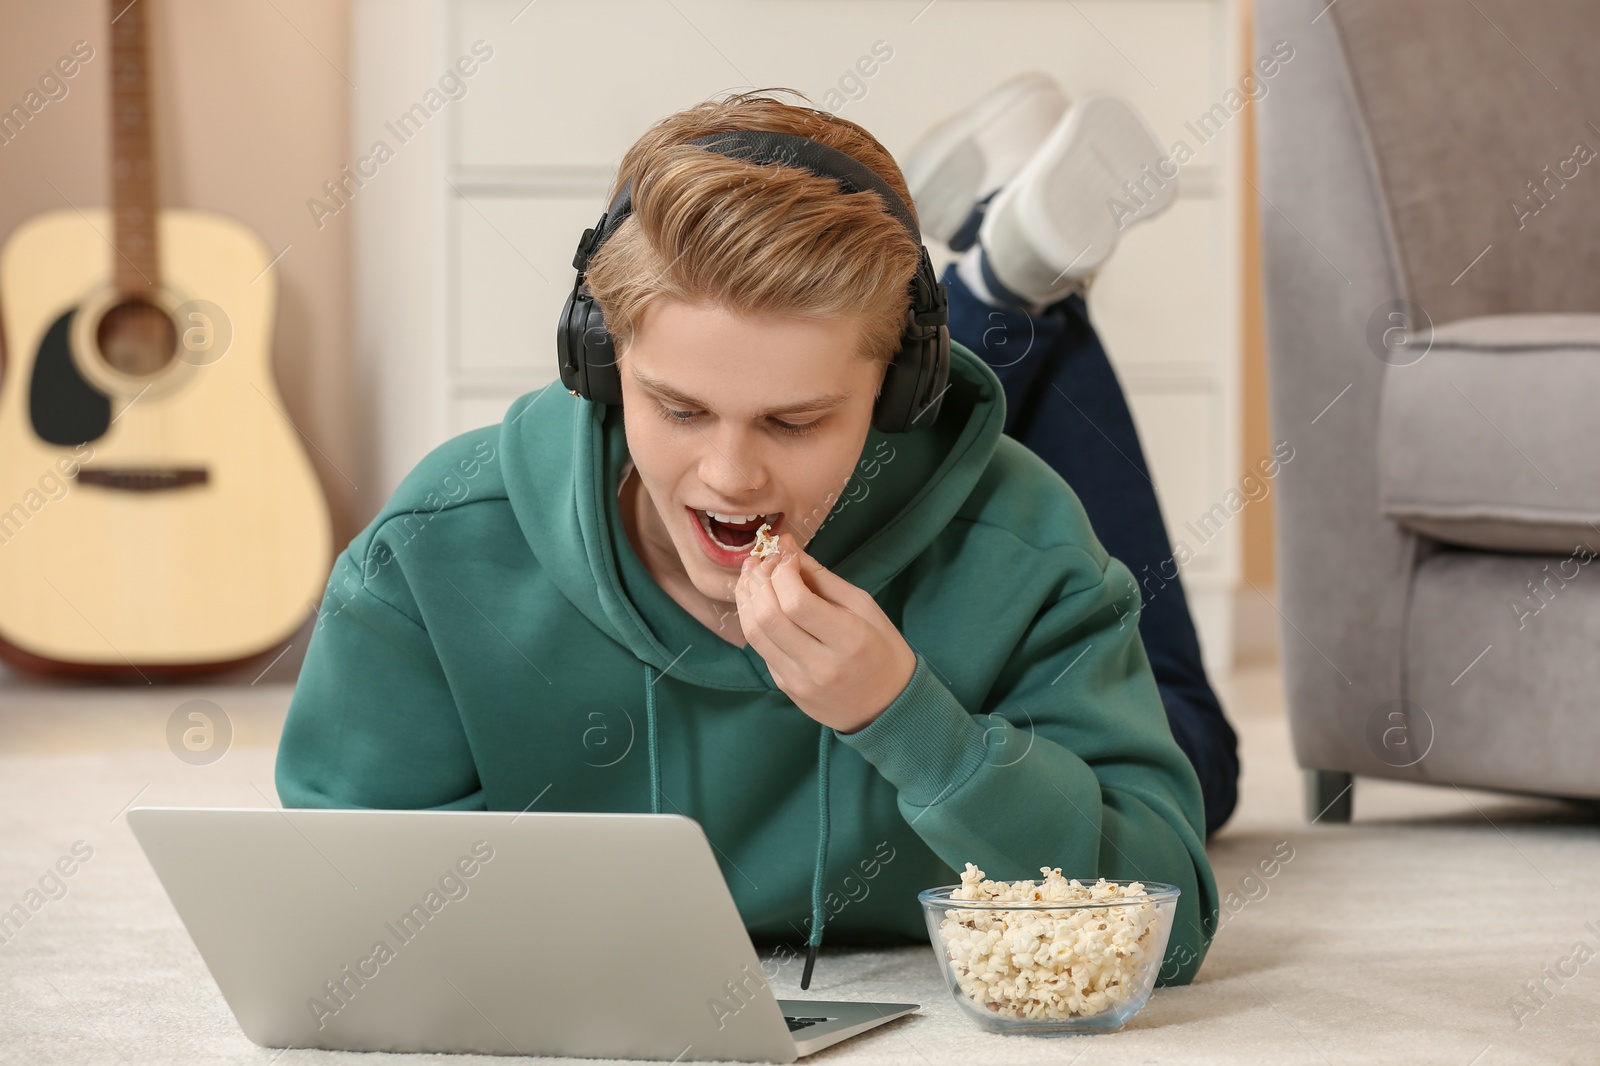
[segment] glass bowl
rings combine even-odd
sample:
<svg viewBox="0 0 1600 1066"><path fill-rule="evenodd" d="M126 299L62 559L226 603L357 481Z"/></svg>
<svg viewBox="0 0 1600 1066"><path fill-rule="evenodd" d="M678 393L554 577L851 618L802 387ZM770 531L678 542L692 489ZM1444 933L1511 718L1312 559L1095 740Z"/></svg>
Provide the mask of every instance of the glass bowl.
<svg viewBox="0 0 1600 1066"><path fill-rule="evenodd" d="M1034 1035L1116 1032L1148 1002L1165 953L1181 889L1164 883L1105 879L1105 886L1141 886L1136 894L1077 902L972 900L951 897L962 885L931 888L918 893L935 954L956 1004L982 1027L994 1032ZM1094 890L1100 881L1079 883Z"/></svg>

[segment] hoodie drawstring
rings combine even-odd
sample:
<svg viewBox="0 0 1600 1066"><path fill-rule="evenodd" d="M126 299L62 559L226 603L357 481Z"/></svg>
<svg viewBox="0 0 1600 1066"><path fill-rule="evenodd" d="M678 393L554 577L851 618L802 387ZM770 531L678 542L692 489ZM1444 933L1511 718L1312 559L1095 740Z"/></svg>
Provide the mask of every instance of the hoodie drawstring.
<svg viewBox="0 0 1600 1066"><path fill-rule="evenodd" d="M829 840L829 771L832 730L825 725L820 727L818 750L818 837L812 884L812 920L806 960L800 984L803 990L808 989L822 939L825 917L823 898L823 883ZM656 711L654 693L655 675L648 662L645 666L647 682L646 698L647 740L649 760L651 812L660 814L660 778Z"/></svg>
<svg viewBox="0 0 1600 1066"><path fill-rule="evenodd" d="M818 786L818 844L812 883L812 927L808 942L807 958L800 984L803 991L808 988L823 934L824 914L822 885L827 853L830 826L828 796L830 745L832 730L824 724L819 733L818 762L819 769Z"/></svg>
<svg viewBox="0 0 1600 1066"><path fill-rule="evenodd" d="M646 663L647 687L646 693L647 715L647 732L649 765L651 811L656 814L660 814L660 779L657 738L657 726L654 693L655 680L652 668Z"/></svg>

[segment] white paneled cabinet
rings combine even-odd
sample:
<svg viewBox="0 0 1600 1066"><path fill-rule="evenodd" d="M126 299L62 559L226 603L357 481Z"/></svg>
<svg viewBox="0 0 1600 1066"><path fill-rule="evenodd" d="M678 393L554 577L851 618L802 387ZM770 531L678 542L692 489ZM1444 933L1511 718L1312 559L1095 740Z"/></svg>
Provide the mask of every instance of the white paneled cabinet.
<svg viewBox="0 0 1600 1066"><path fill-rule="evenodd" d="M1245 69L1234 5L1227 0L738 0L357 0L351 161L387 142L393 155L351 198L356 241L359 352L377 433L379 492L385 496L428 450L457 432L496 421L514 397L556 379L554 324L572 280L571 258L577 239L599 217L614 170L625 150L653 121L729 89L787 87L866 127L901 156L930 125L1020 69L1050 71L1075 99L1092 92L1116 92L1139 108L1168 147L1181 142L1195 154L1179 173L1179 198L1162 217L1130 228L1090 294L1090 311L1127 390L1172 537L1197 552L1183 569L1209 668L1223 669L1232 655L1231 593L1238 580L1240 529L1231 521L1203 543L1187 528L1225 498L1238 472L1238 118L1217 107ZM950 257L942 247L929 245L938 266Z"/></svg>

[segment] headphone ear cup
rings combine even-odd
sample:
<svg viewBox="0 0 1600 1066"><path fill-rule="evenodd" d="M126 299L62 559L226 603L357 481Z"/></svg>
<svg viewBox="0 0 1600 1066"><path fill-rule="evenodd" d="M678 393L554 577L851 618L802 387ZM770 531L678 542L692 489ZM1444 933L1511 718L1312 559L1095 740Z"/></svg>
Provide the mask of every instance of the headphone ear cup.
<svg viewBox="0 0 1600 1066"><path fill-rule="evenodd" d="M623 401L620 371L616 362L611 335L606 326L600 305L591 299L587 303L582 340L582 352L586 370L587 398L596 403L621 405Z"/></svg>
<svg viewBox="0 0 1600 1066"><path fill-rule="evenodd" d="M921 395L925 408L918 413L913 414L907 429L914 429L932 426L937 421L947 387L950 371L949 338L948 327L940 325L935 334L927 339L929 375L930 379L927 391Z"/></svg>
<svg viewBox="0 0 1600 1066"><path fill-rule="evenodd" d="M616 365L611 336L605 324L602 309L581 283L567 297L560 316L557 334L558 366L563 385L570 392L599 404L622 404L620 374Z"/></svg>
<svg viewBox="0 0 1600 1066"><path fill-rule="evenodd" d="M887 367L873 411L873 426L881 433L903 433L903 424L906 419L906 376L915 372L906 368L913 358L903 345Z"/></svg>
<svg viewBox="0 0 1600 1066"><path fill-rule="evenodd" d="M902 347L887 369L874 411L874 427L884 433L902 433L930 427L936 422L949 375L948 328L942 325L932 331L913 327L908 310L908 328L902 339Z"/></svg>
<svg viewBox="0 0 1600 1066"><path fill-rule="evenodd" d="M587 397L586 365L584 360L583 329L577 324L587 317L581 313L581 305L588 302L576 286L573 291L568 294L558 320L557 337L558 370L563 387L577 396Z"/></svg>

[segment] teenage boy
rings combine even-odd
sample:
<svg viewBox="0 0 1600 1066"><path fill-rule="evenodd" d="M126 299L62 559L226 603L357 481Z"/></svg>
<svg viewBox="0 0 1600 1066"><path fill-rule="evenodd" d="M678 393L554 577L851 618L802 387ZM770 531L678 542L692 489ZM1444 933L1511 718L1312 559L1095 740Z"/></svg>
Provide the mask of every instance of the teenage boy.
<svg viewBox="0 0 1600 1066"><path fill-rule="evenodd" d="M462 434L427 455L338 560L282 734L275 782L286 807L680 812L703 825L753 940L858 943L927 943L917 891L954 882L969 861L996 879L1034 878L1056 866L1069 876L1168 882L1182 890L1160 983L1187 984L1201 965L1219 909L1204 846L1201 785L1169 728L1135 620L1140 595L1129 570L1102 549L1073 490L1036 455L1003 434L1004 394L994 372L963 345L949 344L949 377L934 418L891 433L877 425L886 374L902 345L914 283L927 268L903 175L880 143L856 123L752 93L700 104L654 125L623 157L614 191L630 188L631 212L584 262L584 283L603 311L621 403L597 403L552 386L517 399L499 424ZM891 192L846 191L838 180L786 162L756 163L688 141L752 129L810 139L867 166ZM778 534L782 554L755 563L748 552L761 523Z"/></svg>

